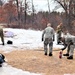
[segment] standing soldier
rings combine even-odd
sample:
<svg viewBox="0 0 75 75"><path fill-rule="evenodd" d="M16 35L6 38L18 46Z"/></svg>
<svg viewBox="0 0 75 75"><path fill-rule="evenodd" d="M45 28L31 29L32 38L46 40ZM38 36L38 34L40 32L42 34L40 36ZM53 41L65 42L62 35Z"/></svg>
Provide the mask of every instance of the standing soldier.
<svg viewBox="0 0 75 75"><path fill-rule="evenodd" d="M69 35L71 36L66 36L62 38L61 37L61 41L65 44L63 44L64 46L65 47L61 49L62 51L66 49L67 47L67 53L62 55L64 56L68 56L67 59L73 59L74 50L75 42L75 36Z"/></svg>
<svg viewBox="0 0 75 75"><path fill-rule="evenodd" d="M4 44L4 39L3 28L4 27L0 26L0 35L2 43L3 46Z"/></svg>
<svg viewBox="0 0 75 75"><path fill-rule="evenodd" d="M57 27L56 31L57 33L57 44L62 43L60 41L62 30L62 23L60 23Z"/></svg>
<svg viewBox="0 0 75 75"><path fill-rule="evenodd" d="M44 41L44 47L45 55L47 55L47 50L48 52L47 45L49 45L49 56L52 56L53 47L54 35L55 37L54 33L54 29L52 28L50 23L48 23L46 28L44 30L42 36L42 41Z"/></svg>

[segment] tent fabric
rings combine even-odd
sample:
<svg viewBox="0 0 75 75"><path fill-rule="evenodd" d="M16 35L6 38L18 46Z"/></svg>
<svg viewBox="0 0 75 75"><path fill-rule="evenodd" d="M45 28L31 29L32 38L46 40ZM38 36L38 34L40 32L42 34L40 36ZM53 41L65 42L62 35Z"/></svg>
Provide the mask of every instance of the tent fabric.
<svg viewBox="0 0 75 75"><path fill-rule="evenodd" d="M5 31L4 36L7 37L13 37L14 35L14 33L10 31Z"/></svg>

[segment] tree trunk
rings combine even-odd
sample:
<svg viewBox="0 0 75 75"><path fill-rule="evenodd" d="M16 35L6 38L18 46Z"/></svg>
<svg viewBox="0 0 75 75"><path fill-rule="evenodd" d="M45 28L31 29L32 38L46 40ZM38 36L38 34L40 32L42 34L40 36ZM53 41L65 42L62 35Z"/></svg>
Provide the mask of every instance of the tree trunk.
<svg viewBox="0 0 75 75"><path fill-rule="evenodd" d="M18 24L20 28L20 17L19 6L18 0L16 0L17 5L17 9L18 17Z"/></svg>

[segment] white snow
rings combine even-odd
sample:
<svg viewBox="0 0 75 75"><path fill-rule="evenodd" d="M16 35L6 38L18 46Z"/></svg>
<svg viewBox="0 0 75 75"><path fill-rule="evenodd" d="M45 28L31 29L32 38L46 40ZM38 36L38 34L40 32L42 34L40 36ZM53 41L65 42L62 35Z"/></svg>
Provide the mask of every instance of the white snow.
<svg viewBox="0 0 75 75"><path fill-rule="evenodd" d="M43 42L41 40L42 35L42 31L38 31L32 30L28 29L30 30L20 29L14 29L10 28L6 28L5 27L4 32L7 32L3 34L5 34L4 41L5 39L5 45L4 46L0 45L0 49L6 52L9 52L13 50L21 50L34 49L38 49L43 47ZM57 46L57 48L61 48L64 46L57 45L56 38L53 45L56 49ZM13 41L13 44L12 45L8 45L7 42L9 40ZM0 39L0 44L2 44L1 40Z"/></svg>
<svg viewBox="0 0 75 75"><path fill-rule="evenodd" d="M37 73L38 74L27 72L29 71L24 71L20 69L15 68L5 63L4 62L3 67L0 68L0 75L41 75L43 74L39 74Z"/></svg>
<svg viewBox="0 0 75 75"><path fill-rule="evenodd" d="M5 35L4 39L5 41L5 45L3 46L4 45L0 45L0 50L3 50L5 53L10 52L14 50L25 50L32 49L30 50L35 49L39 49L43 48L43 42L41 41L42 35L42 31L38 31L32 30L28 29L30 30L20 29L6 28L4 30L4 35ZM3 66L3 67L0 68L0 75L43 75L41 74L31 73L27 71L24 71L20 69L15 68L9 65L6 64L6 62ZM55 48L61 48L64 46L60 45L57 45L56 38L55 36L55 41L52 43L54 43L53 46ZM8 39L9 40L13 41L13 44L9 45L10 44L7 44ZM1 40L0 39L0 44L2 44Z"/></svg>

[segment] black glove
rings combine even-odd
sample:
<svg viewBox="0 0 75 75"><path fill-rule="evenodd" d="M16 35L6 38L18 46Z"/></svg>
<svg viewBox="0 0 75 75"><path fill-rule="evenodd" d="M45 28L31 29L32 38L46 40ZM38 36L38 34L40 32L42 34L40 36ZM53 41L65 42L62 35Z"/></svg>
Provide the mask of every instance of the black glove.
<svg viewBox="0 0 75 75"><path fill-rule="evenodd" d="M64 44L64 48L61 49L62 51L66 49L67 45L68 44Z"/></svg>
<svg viewBox="0 0 75 75"><path fill-rule="evenodd" d="M71 42L70 45L73 45L73 42Z"/></svg>
<svg viewBox="0 0 75 75"><path fill-rule="evenodd" d="M61 49L62 51L66 49L64 48Z"/></svg>
<svg viewBox="0 0 75 75"><path fill-rule="evenodd" d="M68 41L70 42L69 45L73 45L73 44L72 40Z"/></svg>
<svg viewBox="0 0 75 75"><path fill-rule="evenodd" d="M42 37L42 41L45 41L43 39Z"/></svg>
<svg viewBox="0 0 75 75"><path fill-rule="evenodd" d="M55 36L53 34L53 41L55 41L55 38L54 40Z"/></svg>
<svg viewBox="0 0 75 75"><path fill-rule="evenodd" d="M55 41L54 38L53 41Z"/></svg>

